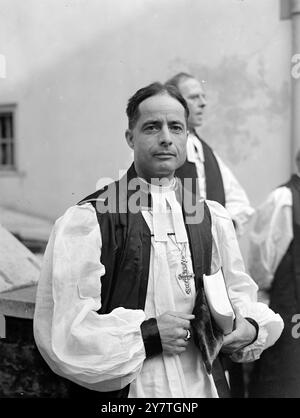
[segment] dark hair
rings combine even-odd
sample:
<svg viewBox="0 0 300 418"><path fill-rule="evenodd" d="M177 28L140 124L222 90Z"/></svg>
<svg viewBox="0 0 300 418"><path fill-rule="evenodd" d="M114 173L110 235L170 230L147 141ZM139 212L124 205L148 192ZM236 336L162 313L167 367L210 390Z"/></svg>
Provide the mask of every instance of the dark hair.
<svg viewBox="0 0 300 418"><path fill-rule="evenodd" d="M181 73L178 73L174 76L167 80L165 84L168 85L174 86L178 88L181 81L187 79L194 79L195 77L188 73L184 72L179 72Z"/></svg>
<svg viewBox="0 0 300 418"><path fill-rule="evenodd" d="M128 119L128 123L129 129L133 129L140 115L139 112L139 105L145 100L150 97L162 94L166 94L172 97L180 102L184 108L185 112L186 122L189 115L189 110L186 102L180 93L176 86L171 85L163 84L159 82L154 82L147 86L140 89L129 99L126 111Z"/></svg>

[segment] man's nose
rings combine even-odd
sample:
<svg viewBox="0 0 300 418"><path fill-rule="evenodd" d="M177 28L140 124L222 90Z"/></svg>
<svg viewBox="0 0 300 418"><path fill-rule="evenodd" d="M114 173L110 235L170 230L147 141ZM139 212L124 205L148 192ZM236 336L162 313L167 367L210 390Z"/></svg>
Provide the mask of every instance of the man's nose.
<svg viewBox="0 0 300 418"><path fill-rule="evenodd" d="M202 109L203 108L207 105L207 101L205 97L204 96L200 96L199 103L199 105Z"/></svg>
<svg viewBox="0 0 300 418"><path fill-rule="evenodd" d="M171 145L173 141L172 142L172 137L168 127L163 127L160 133L159 139L159 143L162 145L167 146Z"/></svg>

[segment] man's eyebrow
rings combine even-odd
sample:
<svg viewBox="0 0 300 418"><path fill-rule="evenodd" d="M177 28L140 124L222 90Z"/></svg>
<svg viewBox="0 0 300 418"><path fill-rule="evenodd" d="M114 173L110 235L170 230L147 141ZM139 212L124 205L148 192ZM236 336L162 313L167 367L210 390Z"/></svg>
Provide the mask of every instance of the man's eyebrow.
<svg viewBox="0 0 300 418"><path fill-rule="evenodd" d="M153 118L149 119L143 122L142 126L144 126L148 124L154 124L161 123L161 119L157 118Z"/></svg>
<svg viewBox="0 0 300 418"><path fill-rule="evenodd" d="M191 98L198 97L206 97L206 93L202 93L198 92L199 93L192 93L187 96Z"/></svg>
<svg viewBox="0 0 300 418"><path fill-rule="evenodd" d="M168 121L168 124L179 124L183 126L185 125L184 122L183 122L180 120L175 119L173 120Z"/></svg>

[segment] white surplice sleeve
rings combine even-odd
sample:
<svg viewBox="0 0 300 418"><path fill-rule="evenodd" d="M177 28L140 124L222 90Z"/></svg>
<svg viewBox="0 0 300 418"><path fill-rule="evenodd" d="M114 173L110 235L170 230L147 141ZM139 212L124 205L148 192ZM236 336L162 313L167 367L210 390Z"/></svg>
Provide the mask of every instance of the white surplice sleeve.
<svg viewBox="0 0 300 418"><path fill-rule="evenodd" d="M254 221L249 240L249 252L248 267L251 275L261 290L269 290L271 286L275 273L281 260L285 254L293 238L292 211L292 195L290 189L286 187L281 187L274 190L267 199L257 210L254 217Z"/></svg>
<svg viewBox="0 0 300 418"><path fill-rule="evenodd" d="M218 268L222 267L228 294L234 308L239 310L242 316L252 318L258 323L259 327L258 337L255 342L238 351L231 355L232 361L243 362L254 361L260 357L262 351L274 344L280 336L283 329L283 322L281 317L270 309L267 304L263 303L257 301L257 293L258 287L245 271L245 267L230 216L227 211L219 203L212 201L207 201L211 212L212 218L213 249L212 258L212 272L215 272Z"/></svg>
<svg viewBox="0 0 300 418"><path fill-rule="evenodd" d="M101 247L101 233L94 208L88 203L83 205L69 208L63 216L57 220L51 235L44 258L42 272L39 280L34 321L34 330L35 340L42 355L55 372L87 388L100 391L111 391L123 388L135 378L141 369L145 356L145 351L140 326L145 319L144 311L120 308L114 309L111 313L102 315L96 314L101 306L101 278L105 273L105 267L100 263Z"/></svg>
<svg viewBox="0 0 300 418"><path fill-rule="evenodd" d="M226 201L226 207L231 217L235 221L236 227L236 232L238 236L242 236L245 231L247 225L254 213L254 210L251 206L246 193L232 172L229 168L216 153L214 153L220 168L221 173L223 181L224 188Z"/></svg>

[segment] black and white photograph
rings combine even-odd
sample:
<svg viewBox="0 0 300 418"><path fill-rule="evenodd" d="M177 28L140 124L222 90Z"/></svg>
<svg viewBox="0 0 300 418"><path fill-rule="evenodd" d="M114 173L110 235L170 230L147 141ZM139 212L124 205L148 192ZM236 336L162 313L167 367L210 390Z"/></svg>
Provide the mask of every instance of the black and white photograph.
<svg viewBox="0 0 300 418"><path fill-rule="evenodd" d="M89 405L97 415L155 413L200 414L203 398L300 398L300 0L0 0L0 402L11 398L21 411L24 398L33 406L40 400L64 400L72 405Z"/></svg>

